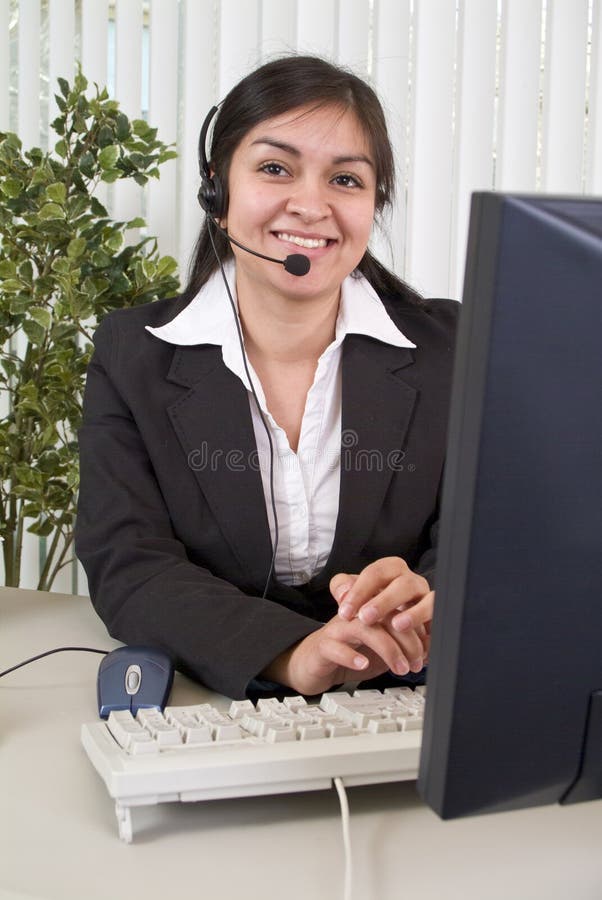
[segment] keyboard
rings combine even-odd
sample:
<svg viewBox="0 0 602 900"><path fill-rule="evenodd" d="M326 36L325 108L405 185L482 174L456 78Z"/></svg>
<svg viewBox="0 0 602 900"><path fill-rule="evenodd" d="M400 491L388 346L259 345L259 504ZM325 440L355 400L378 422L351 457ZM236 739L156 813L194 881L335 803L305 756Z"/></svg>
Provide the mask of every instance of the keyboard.
<svg viewBox="0 0 602 900"><path fill-rule="evenodd" d="M426 688L393 687L382 692L377 690L336 691L323 694L318 702L309 703L301 696L259 699L255 706L250 700L233 701L226 712L209 703L187 706L167 706L164 711L140 708L135 718L127 710L110 713L108 719L82 725L81 739L87 754L115 801L120 838L129 844L133 837L131 807L174 801L192 801L328 789L338 776L346 787L417 778Z"/></svg>

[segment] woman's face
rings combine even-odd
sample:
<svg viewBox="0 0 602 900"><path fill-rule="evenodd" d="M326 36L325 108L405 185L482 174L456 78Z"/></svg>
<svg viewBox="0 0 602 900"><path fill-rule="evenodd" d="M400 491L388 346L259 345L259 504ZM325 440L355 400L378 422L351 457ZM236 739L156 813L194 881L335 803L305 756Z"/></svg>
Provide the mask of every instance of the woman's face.
<svg viewBox="0 0 602 900"><path fill-rule="evenodd" d="M229 176L229 209L221 223L233 237L256 251L281 259L298 252L310 258L312 268L306 276L296 276L286 272L282 266L258 259L233 246L237 265L237 288L240 296L249 296L251 292L278 294L289 299L331 299L337 296L342 280L355 269L366 249L374 218L376 180L374 162L368 141L354 113L330 106L317 109L302 107L262 122L247 133L233 154Z"/></svg>

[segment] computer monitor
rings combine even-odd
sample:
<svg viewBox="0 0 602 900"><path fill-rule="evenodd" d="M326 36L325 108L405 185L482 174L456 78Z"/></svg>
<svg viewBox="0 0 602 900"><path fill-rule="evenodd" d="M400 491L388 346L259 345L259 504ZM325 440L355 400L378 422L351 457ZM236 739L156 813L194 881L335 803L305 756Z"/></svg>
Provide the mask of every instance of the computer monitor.
<svg viewBox="0 0 602 900"><path fill-rule="evenodd" d="M456 353L442 509L426 710L418 789L427 803L443 818L602 797L602 199L480 193L473 195L464 294Z"/></svg>

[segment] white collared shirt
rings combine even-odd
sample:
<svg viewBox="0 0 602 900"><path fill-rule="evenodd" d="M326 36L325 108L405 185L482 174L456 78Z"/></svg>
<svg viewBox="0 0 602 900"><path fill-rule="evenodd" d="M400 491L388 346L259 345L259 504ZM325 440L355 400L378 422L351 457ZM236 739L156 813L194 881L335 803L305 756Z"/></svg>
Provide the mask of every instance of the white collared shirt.
<svg viewBox="0 0 602 900"><path fill-rule="evenodd" d="M397 347L416 347L393 323L379 297L365 278L348 276L343 282L334 340L320 356L313 381L307 395L297 452L291 450L285 430L279 426L268 410L262 386L251 364L247 362L260 406L270 431L274 452L274 491L279 533L274 575L285 584L296 585L306 583L323 568L331 551L338 511L341 455L342 343L348 333L360 333ZM269 442L245 372L240 344L231 306L223 282L222 273L217 271L196 296L172 321L158 328L147 326L147 330L164 341L181 346L204 344L221 346L224 364L242 381L248 393L269 524L273 545L275 533L270 488ZM235 264L231 260L223 267L236 304Z"/></svg>

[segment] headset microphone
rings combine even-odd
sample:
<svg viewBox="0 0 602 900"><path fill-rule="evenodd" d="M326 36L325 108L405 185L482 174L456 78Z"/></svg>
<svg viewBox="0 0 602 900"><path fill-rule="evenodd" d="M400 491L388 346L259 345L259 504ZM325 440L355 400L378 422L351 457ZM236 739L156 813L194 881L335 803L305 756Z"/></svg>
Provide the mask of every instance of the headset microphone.
<svg viewBox="0 0 602 900"><path fill-rule="evenodd" d="M220 226L216 220L223 216L227 207L226 193L217 174L211 174L206 152L206 136L211 121L218 110L218 106L213 106L204 121L200 132L198 153L201 184L198 193L198 201L207 214L208 221L224 234L227 240L249 253L258 257L284 266L285 271L297 276L303 276L309 272L311 265L309 258L301 254L292 254L283 259L274 258L255 251L237 241L225 229Z"/></svg>
<svg viewBox="0 0 602 900"><path fill-rule="evenodd" d="M303 276L309 272L311 264L307 256L300 254L292 254L283 259L274 258L253 250L242 244L230 235L227 230L220 226L215 219L208 215L208 221L225 236L227 240L243 250L262 259L283 265L285 270L291 274L298 276Z"/></svg>

